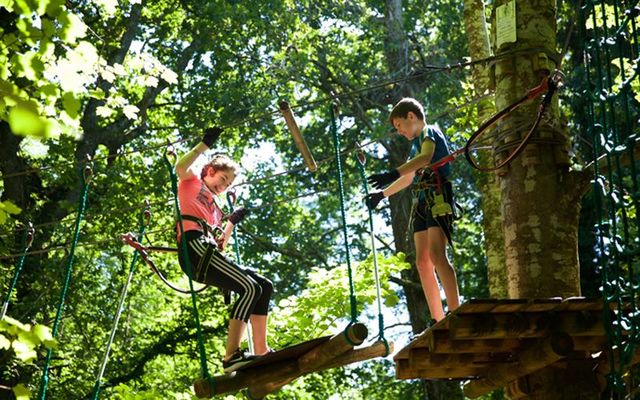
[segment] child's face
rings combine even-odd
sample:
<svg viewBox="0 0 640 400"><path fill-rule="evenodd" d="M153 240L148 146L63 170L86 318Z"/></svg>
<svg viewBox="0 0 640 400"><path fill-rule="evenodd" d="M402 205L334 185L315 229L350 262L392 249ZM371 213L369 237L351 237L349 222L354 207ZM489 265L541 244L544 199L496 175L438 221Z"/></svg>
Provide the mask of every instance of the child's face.
<svg viewBox="0 0 640 400"><path fill-rule="evenodd" d="M408 112L405 118L393 118L393 124L398 134L408 139L408 140L412 140L419 135L422 128L420 125L420 121L413 112Z"/></svg>
<svg viewBox="0 0 640 400"><path fill-rule="evenodd" d="M235 178L235 173L231 170L215 170L211 167L204 179L206 185L215 195L219 195L223 193L233 182Z"/></svg>

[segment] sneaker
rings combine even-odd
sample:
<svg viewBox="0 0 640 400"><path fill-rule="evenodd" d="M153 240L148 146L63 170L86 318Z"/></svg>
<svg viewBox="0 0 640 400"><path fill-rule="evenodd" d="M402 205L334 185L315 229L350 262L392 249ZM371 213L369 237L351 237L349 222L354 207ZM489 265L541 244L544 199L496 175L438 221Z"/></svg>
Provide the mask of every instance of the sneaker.
<svg viewBox="0 0 640 400"><path fill-rule="evenodd" d="M257 357L253 355L248 354L245 350L238 348L232 355L230 359L222 362L224 372L228 374L254 361Z"/></svg>

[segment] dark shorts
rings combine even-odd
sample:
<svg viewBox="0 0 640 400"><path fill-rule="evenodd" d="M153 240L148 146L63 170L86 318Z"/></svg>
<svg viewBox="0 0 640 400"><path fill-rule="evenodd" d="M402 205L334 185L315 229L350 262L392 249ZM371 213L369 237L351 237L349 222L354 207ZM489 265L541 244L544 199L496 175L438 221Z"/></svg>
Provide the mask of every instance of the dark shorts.
<svg viewBox="0 0 640 400"><path fill-rule="evenodd" d="M424 195L419 196L418 204L415 207L413 215L413 232L425 231L432 227L440 227L444 229L448 229L450 233L454 230L452 224L454 218L454 214L447 218L440 217L437 219L433 217L431 210L433 203L433 197L435 193L435 189L430 189L425 191L424 190ZM445 182L442 186L444 201L450 205L455 213L455 202L454 202L452 186L451 182Z"/></svg>

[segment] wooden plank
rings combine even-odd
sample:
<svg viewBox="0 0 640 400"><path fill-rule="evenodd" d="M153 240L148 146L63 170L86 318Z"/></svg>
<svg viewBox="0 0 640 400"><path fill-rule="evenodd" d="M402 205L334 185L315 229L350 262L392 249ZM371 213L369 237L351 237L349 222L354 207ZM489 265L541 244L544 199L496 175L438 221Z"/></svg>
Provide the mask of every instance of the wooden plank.
<svg viewBox="0 0 640 400"><path fill-rule="evenodd" d="M531 347L524 351L519 356L519 361L515 363L499 365L487 369L487 374L485 378L470 382L464 386L464 394L473 399L498 388L506 386L510 382L519 378L530 374L552 364L570 354L573 350L573 342L570 336L563 332L556 332L543 339L535 346Z"/></svg>
<svg viewBox="0 0 640 400"><path fill-rule="evenodd" d="M496 299L469 299L457 309L451 315L462 314L469 314L482 313L489 312L496 304L500 300Z"/></svg>
<svg viewBox="0 0 640 400"><path fill-rule="evenodd" d="M451 368L462 368L466 366L483 366L483 364L491 364L512 362L514 359L511 353L490 353L440 354L431 353L425 349L417 349L412 352L412 356L409 360L409 364L410 368L420 370L435 370Z"/></svg>
<svg viewBox="0 0 640 400"><path fill-rule="evenodd" d="M545 312L553 310L557 308L562 302L562 297L554 297L556 298L538 299L534 299L529 302L526 307L519 311L526 312Z"/></svg>
<svg viewBox="0 0 640 400"><path fill-rule="evenodd" d="M603 310L603 302L602 298L596 298L574 297L570 297L564 299L561 306L559 306L558 310L577 311L594 311Z"/></svg>
<svg viewBox="0 0 640 400"><path fill-rule="evenodd" d="M563 331L573 336L604 336L604 327L602 321L602 313L597 312L567 312L550 314L546 313L489 314L459 315L450 322L450 338L454 340L467 339L496 339L519 338L536 338L543 337L554 331Z"/></svg>
<svg viewBox="0 0 640 400"><path fill-rule="evenodd" d="M434 332L431 336L431 340L428 344L429 351L436 354L443 353L455 353L459 354L464 353L503 352L513 351L521 345L521 340L516 338L506 339L480 339L458 340L452 340L449 336L449 332L445 331L441 332Z"/></svg>
<svg viewBox="0 0 640 400"><path fill-rule="evenodd" d="M516 312L526 307L529 302L527 299L502 299L497 301L494 307L489 311L492 313L511 313Z"/></svg>
<svg viewBox="0 0 640 400"><path fill-rule="evenodd" d="M213 377L213 383L205 379L199 379L194 382L194 390L198 398L208 398L218 394L237 391L249 387L259 387L293 380L306 372L310 372L353 347L353 343L362 343L367 336L367 328L362 324L353 324L342 332L328 339L322 338L311 342L321 341L311 346L306 343L292 347L296 348L282 353L297 354L297 357L288 357L275 361L280 356L274 355L266 357L271 359L271 363L265 361L256 365L261 360L256 360L251 367L238 370L227 375ZM302 348L308 351L302 352Z"/></svg>
<svg viewBox="0 0 640 400"><path fill-rule="evenodd" d="M484 368L469 365L459 368L447 368L436 370L418 370L410 368L408 360L402 359L396 361L396 379L461 379L474 378L482 375Z"/></svg>

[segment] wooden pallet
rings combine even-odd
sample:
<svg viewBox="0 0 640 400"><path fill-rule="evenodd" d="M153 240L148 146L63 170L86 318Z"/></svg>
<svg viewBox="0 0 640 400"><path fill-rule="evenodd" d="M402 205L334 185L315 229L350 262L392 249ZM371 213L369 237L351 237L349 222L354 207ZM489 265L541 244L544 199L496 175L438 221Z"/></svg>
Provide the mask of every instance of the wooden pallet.
<svg viewBox="0 0 640 400"><path fill-rule="evenodd" d="M394 356L397 379L446 379L471 380L465 386L465 395L474 398L549 366L568 356L587 358L606 349L606 340L603 319L603 300L578 297L563 299L559 298L539 299L476 299L468 301L438 323L423 332Z"/></svg>

